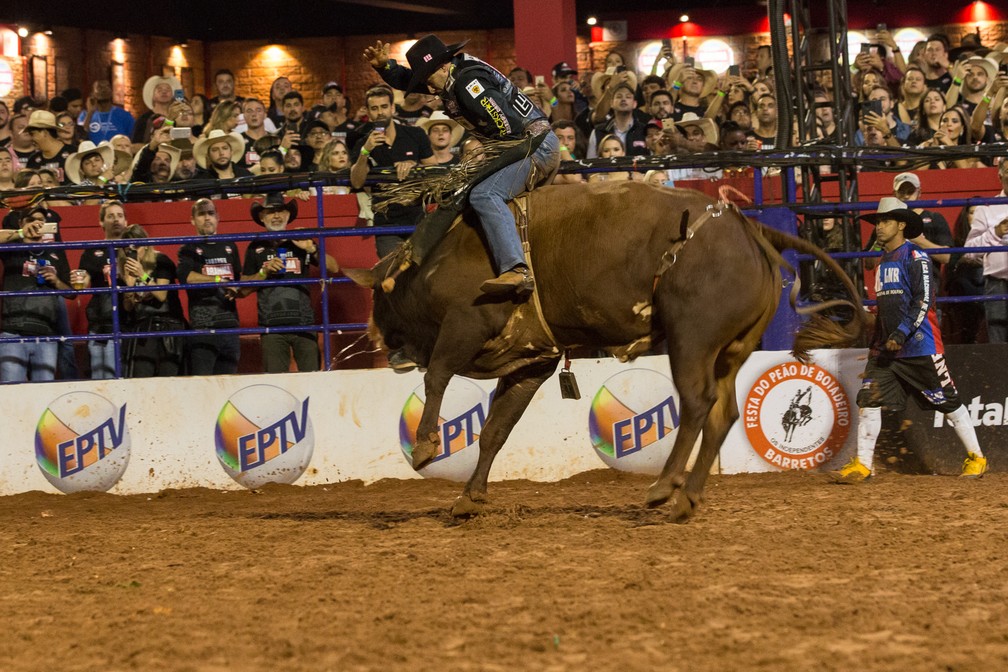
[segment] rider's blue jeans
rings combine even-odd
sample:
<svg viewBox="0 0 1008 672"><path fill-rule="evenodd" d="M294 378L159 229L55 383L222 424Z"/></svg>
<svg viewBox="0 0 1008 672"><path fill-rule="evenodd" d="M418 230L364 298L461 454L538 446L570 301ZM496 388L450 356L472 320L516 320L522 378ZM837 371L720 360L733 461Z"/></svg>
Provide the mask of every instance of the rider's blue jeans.
<svg viewBox="0 0 1008 672"><path fill-rule="evenodd" d="M525 190L528 177L534 162L544 178L559 161L559 140L551 130L546 136L536 151L529 157L509 165L491 175L473 188L469 201L479 216L493 255L497 272L501 273L525 263L524 256L514 217L505 203Z"/></svg>

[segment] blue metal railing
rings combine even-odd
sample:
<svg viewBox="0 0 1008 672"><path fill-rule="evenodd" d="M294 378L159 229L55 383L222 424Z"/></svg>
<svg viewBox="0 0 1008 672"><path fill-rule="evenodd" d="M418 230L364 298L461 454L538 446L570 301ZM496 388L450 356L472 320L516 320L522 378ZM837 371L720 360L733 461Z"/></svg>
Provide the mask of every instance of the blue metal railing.
<svg viewBox="0 0 1008 672"><path fill-rule="evenodd" d="M156 286L156 291L173 291L204 288L291 286L320 284L322 321L320 325L279 327L241 327L222 329L195 329L149 332L122 332L119 311L120 296L127 293L152 291L150 286L130 287L117 285L60 292L55 290L1 291L0 295L15 294L22 296L51 296L55 293L66 296L111 294L113 329L111 334L59 335L34 337L0 338L0 343L23 342L61 342L114 341L115 377L122 376L121 346L123 340L153 337L190 337L203 335L323 332L323 364L328 371L332 365L330 334L362 331L368 326L363 323L331 323L328 298L330 285L351 282L346 278L330 276L325 262L330 238L350 236L409 235L415 228L411 226L385 227L325 228L323 188L333 180L260 186L257 191L290 190L293 186L315 189L317 228L233 234L214 234L214 242L239 242L255 240L318 238L320 278L235 281L217 283L182 283ZM786 227L796 228L798 211L809 214L871 211L876 209L877 203L831 204L808 205L796 203L797 187L793 166L784 167L782 175L785 203L768 206L764 205L763 170L757 166L753 168L754 204L744 213L757 217L769 210L790 210ZM137 239L31 244L32 250L104 249L109 253L110 278L118 278L116 249L138 244ZM907 204L911 207L958 207L1008 203L1008 198L963 198L913 201ZM1008 246L947 248L929 250L930 254L1007 252ZM207 240L203 235L147 238L148 245L179 245ZM938 297L940 302L955 303L1008 300L1008 295ZM583 172L614 172L628 170L624 161L611 164L583 168ZM844 260L880 256L878 252L831 253L836 260ZM24 249L24 243L0 244L0 251ZM793 255L797 261L813 261L811 255Z"/></svg>

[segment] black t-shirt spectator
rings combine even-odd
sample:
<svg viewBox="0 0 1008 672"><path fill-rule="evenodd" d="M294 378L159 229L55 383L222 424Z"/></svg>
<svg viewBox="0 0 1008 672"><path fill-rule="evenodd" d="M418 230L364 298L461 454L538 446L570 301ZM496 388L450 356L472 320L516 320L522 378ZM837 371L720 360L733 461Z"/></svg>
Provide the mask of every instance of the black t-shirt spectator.
<svg viewBox="0 0 1008 672"><path fill-rule="evenodd" d="M53 292L51 296L22 296L11 294L4 296L2 310L3 331L26 336L47 336L58 334L59 302L64 300L49 283L37 283L37 272L41 263L53 265L60 280L69 285L69 266L64 251L33 249L26 243L20 248L0 253L0 260L3 264L3 287L5 291L24 291L47 290Z"/></svg>
<svg viewBox="0 0 1008 672"><path fill-rule="evenodd" d="M87 316L90 333L112 333L112 302L110 293L96 293L91 296L85 311ZM90 275L92 288L109 288L110 266L107 250L98 248L84 250L78 266ZM118 300L122 301L122 294Z"/></svg>
<svg viewBox="0 0 1008 672"><path fill-rule="evenodd" d="M219 277L224 281L237 280L241 264L235 243L208 241L183 245L179 250L178 278L185 284L190 273L194 272L213 277ZM189 318L193 328L222 328L237 327L239 323L235 301L227 298L222 288L196 288L186 290L189 302Z"/></svg>
<svg viewBox="0 0 1008 672"><path fill-rule="evenodd" d="M334 139L341 139L349 149L354 149L360 138L359 132L364 124L349 118L345 123L339 125L333 130L332 135Z"/></svg>
<svg viewBox="0 0 1008 672"><path fill-rule="evenodd" d="M412 161L419 162L433 155L427 134L421 129L396 122L395 141L393 145L382 144L377 146L370 152L369 161L373 167L391 167L402 161ZM374 221L376 226L413 225L423 213L420 205L408 206L392 203L385 212L376 212ZM360 156L360 151L373 128L373 124L369 124L360 130L360 139L352 151L351 164Z"/></svg>
<svg viewBox="0 0 1008 672"><path fill-rule="evenodd" d="M925 85L928 89L933 88L940 89L943 93L947 93L952 83L953 79L951 73L947 71L942 77L935 79L925 79Z"/></svg>
<svg viewBox="0 0 1008 672"><path fill-rule="evenodd" d="M259 289L257 293L258 318L260 326L306 326L314 324L315 320L308 285L299 284L287 286L275 286ZM309 277L310 265L315 261L315 255L310 255L291 241L261 240L252 240L246 251L243 275L255 275L267 261L279 255L280 249L285 251L285 272L283 276L277 275L267 276L272 280L278 280L283 278L304 279Z"/></svg>
<svg viewBox="0 0 1008 672"><path fill-rule="evenodd" d="M137 331L148 330L149 320L160 318L169 318L173 321L182 324L184 317L182 307L177 291L168 290L166 301L162 302L152 296L141 300L132 311L125 312L124 324ZM155 260L155 266L151 274L151 286L156 285L158 280L165 280L169 284L178 284L178 279L175 263L164 254L157 253Z"/></svg>
<svg viewBox="0 0 1008 672"><path fill-rule="evenodd" d="M54 157L48 158L43 156L41 150L33 152L28 158L26 167L32 169L36 170L44 168L56 170L60 184L67 184L67 179L64 170L66 160L69 156L77 151L77 147L72 145L63 147Z"/></svg>

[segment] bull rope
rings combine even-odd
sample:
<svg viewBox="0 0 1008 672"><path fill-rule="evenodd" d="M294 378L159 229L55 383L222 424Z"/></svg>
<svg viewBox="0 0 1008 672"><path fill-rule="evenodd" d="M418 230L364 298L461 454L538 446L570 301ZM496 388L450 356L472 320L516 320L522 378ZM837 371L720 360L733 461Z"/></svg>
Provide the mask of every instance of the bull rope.
<svg viewBox="0 0 1008 672"><path fill-rule="evenodd" d="M484 142L482 149L471 152L445 173L436 175L423 175L408 178L399 183L384 188L372 196L376 201L373 206L374 211L383 212L392 204L409 205L421 201L425 207L434 204L440 207L448 207L459 204L459 197L475 184L474 179L479 177L482 170L509 150L524 144L528 144L528 137L517 140L488 140ZM531 155L531 145L527 153Z"/></svg>

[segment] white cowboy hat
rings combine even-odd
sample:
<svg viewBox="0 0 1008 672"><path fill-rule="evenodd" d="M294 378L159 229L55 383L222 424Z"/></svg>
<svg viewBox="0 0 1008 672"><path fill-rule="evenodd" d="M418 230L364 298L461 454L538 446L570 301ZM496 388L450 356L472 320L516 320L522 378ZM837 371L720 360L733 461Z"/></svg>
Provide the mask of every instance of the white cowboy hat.
<svg viewBox="0 0 1008 672"><path fill-rule="evenodd" d="M133 159L133 154L120 150L113 149L114 153L113 175L117 176L120 175L131 167ZM107 146L112 148L110 141L104 140L97 146L102 147Z"/></svg>
<svg viewBox="0 0 1008 672"><path fill-rule="evenodd" d="M465 130L460 124L449 117L442 111L438 110L433 112L429 118L422 118L416 122L416 126L424 130L424 132L429 134L429 131L432 126L440 124L447 125L451 132L451 146L456 146L461 140Z"/></svg>
<svg viewBox="0 0 1008 672"><path fill-rule="evenodd" d="M611 79L612 75L606 72L594 72L591 78L590 86L596 100L602 96ZM636 74L633 71L627 70L628 79L627 83L630 88L636 92L638 81Z"/></svg>
<svg viewBox="0 0 1008 672"><path fill-rule="evenodd" d="M683 115L681 120L675 123L675 127L683 129L690 126L696 126L701 129L708 144L717 145L719 136L715 122L709 118L700 118L694 113L688 112Z"/></svg>
<svg viewBox="0 0 1008 672"><path fill-rule="evenodd" d="M202 168L207 169L206 161L207 153L211 145L221 142L226 142L231 146L232 154L232 163L236 163L242 160L245 149L245 142L241 135L235 132L227 133L220 129L214 129L206 136L201 138L194 143L192 150L198 165Z"/></svg>
<svg viewBox="0 0 1008 672"><path fill-rule="evenodd" d="M700 94L700 99L705 98L712 94L717 87L718 81L718 75L714 71L701 69L697 67L692 68L700 75L703 80L703 88ZM683 73L688 66L684 63L677 63L668 70L665 75L666 82L669 89L673 88L673 82L681 82Z"/></svg>
<svg viewBox="0 0 1008 672"><path fill-rule="evenodd" d="M61 128L57 122L55 116L52 112L45 110L35 110L30 115L27 129L50 129L57 130Z"/></svg>
<svg viewBox="0 0 1008 672"><path fill-rule="evenodd" d="M75 184L79 184L83 179L80 173L81 163L84 158L91 154L99 154L101 157L105 166L112 166L115 162L116 158L114 149L109 145L104 143L97 145L88 139L80 143L78 151L68 156L65 162L65 172L69 181Z"/></svg>
<svg viewBox="0 0 1008 672"><path fill-rule="evenodd" d="M999 63L989 56L987 57L972 57L966 60L965 65L968 66L979 66L984 70L987 76L988 83L992 81L998 74Z"/></svg>
<svg viewBox="0 0 1008 672"><path fill-rule="evenodd" d="M152 76L145 81L142 91L142 100L148 109L153 110L153 96L155 88L160 84L167 83L171 88L173 92L182 89L180 82L174 77Z"/></svg>

